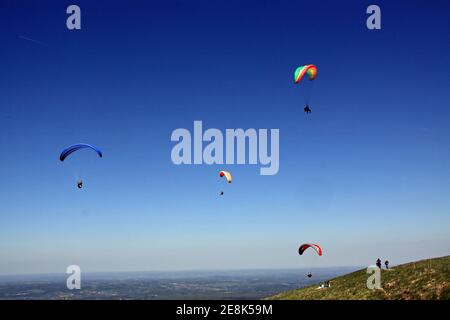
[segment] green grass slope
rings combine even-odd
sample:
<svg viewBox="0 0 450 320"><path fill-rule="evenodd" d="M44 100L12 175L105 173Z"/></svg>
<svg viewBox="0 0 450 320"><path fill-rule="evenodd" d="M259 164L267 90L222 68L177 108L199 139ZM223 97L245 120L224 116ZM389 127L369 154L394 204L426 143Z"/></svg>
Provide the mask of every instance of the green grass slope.
<svg viewBox="0 0 450 320"><path fill-rule="evenodd" d="M273 300L318 300L322 299L337 300L384 300L439 299L450 300L450 255L445 257L423 260L396 266L390 270L382 270L381 275L381 289L371 290L367 288L367 279L370 275L366 273L366 269L360 270L337 278L331 279L331 288L317 289L319 284L299 289L278 294L266 299Z"/></svg>

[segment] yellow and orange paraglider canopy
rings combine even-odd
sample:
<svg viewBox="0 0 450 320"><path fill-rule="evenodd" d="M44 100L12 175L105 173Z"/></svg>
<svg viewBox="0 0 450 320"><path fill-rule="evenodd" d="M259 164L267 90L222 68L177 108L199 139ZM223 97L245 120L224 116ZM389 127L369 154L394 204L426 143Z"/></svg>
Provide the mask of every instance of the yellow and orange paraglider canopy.
<svg viewBox="0 0 450 320"><path fill-rule="evenodd" d="M225 177L228 183L231 183L232 181L232 176L230 172L226 171L220 171L219 175L221 176L219 177Z"/></svg>

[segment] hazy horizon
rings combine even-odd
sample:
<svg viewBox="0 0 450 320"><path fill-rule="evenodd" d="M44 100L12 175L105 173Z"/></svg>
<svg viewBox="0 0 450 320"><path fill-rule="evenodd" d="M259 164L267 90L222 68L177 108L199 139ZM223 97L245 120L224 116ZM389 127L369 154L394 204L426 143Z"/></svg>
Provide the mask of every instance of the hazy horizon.
<svg viewBox="0 0 450 320"><path fill-rule="evenodd" d="M173 275L180 274L184 275L205 274L216 274L251 273L272 273L280 271L291 273L303 273L316 270L335 270L361 268L366 266L332 266L330 267L300 268L269 268L271 269L263 268L239 269L240 268L232 269L193 269L153 270L118 271L88 271L86 272L82 271L82 277L86 276L90 278L95 278L96 275L102 276L113 275L117 275L118 278L121 275L149 275L153 274L158 275ZM65 279L70 275L62 271L58 273L39 273L5 274L0 274L0 282L10 278L19 278L23 277L31 279L35 277L41 278L42 277L60 277Z"/></svg>

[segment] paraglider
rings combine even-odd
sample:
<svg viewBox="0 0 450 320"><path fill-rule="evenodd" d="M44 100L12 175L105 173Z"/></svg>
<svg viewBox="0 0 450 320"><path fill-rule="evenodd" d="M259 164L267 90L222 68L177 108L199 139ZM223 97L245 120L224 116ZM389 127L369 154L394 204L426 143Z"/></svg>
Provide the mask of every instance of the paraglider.
<svg viewBox="0 0 450 320"><path fill-rule="evenodd" d="M228 183L231 183L233 178L232 177L231 173L227 171L220 171L219 174L220 177L225 177ZM224 195L224 193L225 192L221 191L220 196Z"/></svg>
<svg viewBox="0 0 450 320"><path fill-rule="evenodd" d="M73 153L81 149L90 149L96 152L99 157L101 158L103 157L103 153L102 152L99 148L92 145L87 144L83 143L79 143L79 144L72 145L68 147L62 151L59 157L60 162L64 162L67 157ZM77 187L80 189L84 188L83 187L83 180L79 179L77 182Z"/></svg>
<svg viewBox="0 0 450 320"><path fill-rule="evenodd" d="M316 79L318 70L316 66L312 64L306 64L308 65L301 66L296 69L294 73L294 83L298 85L305 75L307 75L308 79L311 81ZM311 89L310 87L307 93L305 93L305 103L304 112L307 114L311 113L311 110L309 106L309 101L311 93Z"/></svg>
<svg viewBox="0 0 450 320"><path fill-rule="evenodd" d="M314 249L319 256L322 256L323 251L322 250L322 249L319 245L315 244L303 243L305 244L300 245L299 249L298 250L299 255L303 255L304 252L309 248L310 248ZM307 277L310 278L312 277L312 273L310 272L308 272Z"/></svg>

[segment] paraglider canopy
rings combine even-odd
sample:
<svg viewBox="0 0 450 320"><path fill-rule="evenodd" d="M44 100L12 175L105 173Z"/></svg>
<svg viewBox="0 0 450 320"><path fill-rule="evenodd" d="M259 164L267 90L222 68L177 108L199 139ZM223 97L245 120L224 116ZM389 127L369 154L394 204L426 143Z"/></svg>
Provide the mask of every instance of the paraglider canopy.
<svg viewBox="0 0 450 320"><path fill-rule="evenodd" d="M228 183L231 183L232 181L232 176L230 172L226 171L220 171L219 176L221 177L225 177Z"/></svg>
<svg viewBox="0 0 450 320"><path fill-rule="evenodd" d="M71 154L81 149L83 149L88 148L93 150L97 153L99 157L102 157L103 156L102 151L98 148L92 145L87 144L83 143L78 143L80 144L77 144L70 146L62 151L59 158L62 163L70 154Z"/></svg>
<svg viewBox="0 0 450 320"><path fill-rule="evenodd" d="M309 79L310 80L314 80L317 76L317 71L318 71L316 66L312 64L306 64L308 65L301 66L296 69L294 73L294 82L297 84L301 81L305 74L307 74Z"/></svg>
<svg viewBox="0 0 450 320"><path fill-rule="evenodd" d="M322 256L322 249L319 245L315 244L311 244L305 243L300 246L298 250L299 255L303 255L303 254L308 248L312 248L316 251L319 256Z"/></svg>

